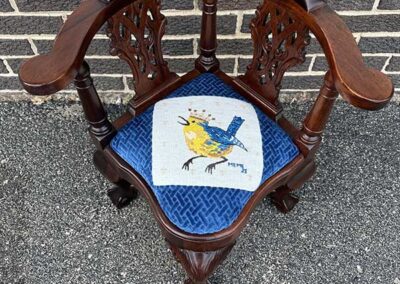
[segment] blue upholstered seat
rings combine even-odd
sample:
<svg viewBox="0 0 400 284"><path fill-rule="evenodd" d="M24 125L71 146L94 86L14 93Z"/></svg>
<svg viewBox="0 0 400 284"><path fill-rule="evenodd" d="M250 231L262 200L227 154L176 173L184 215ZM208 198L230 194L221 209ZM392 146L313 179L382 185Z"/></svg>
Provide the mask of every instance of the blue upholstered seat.
<svg viewBox="0 0 400 284"><path fill-rule="evenodd" d="M203 122L195 124L198 129L204 130L208 138L199 151L195 151L189 139L196 135L191 131L181 131L187 127L177 124L179 112L175 113L168 103L180 103L177 99L190 97L190 103L204 105L211 101L210 105L207 109L216 109L216 105L224 111L224 104L220 104L222 97L229 102L243 104L243 109L246 108L247 101L220 79L211 73L204 73L173 92L166 98L139 116L133 119L121 129L111 143L112 149L143 177L153 191L162 209L171 222L184 231L195 234L205 234L217 232L230 226L236 219L258 186L271 177L295 158L300 152L287 134L279 126L256 107L250 106L250 110L258 121L249 126L251 113L245 120L246 113L241 114L239 110L231 115L233 119L229 127L213 127L219 118L213 121L204 109L199 110ZM257 147L257 136L260 141L260 149L256 152L260 157L260 167L255 160L244 165L238 162L241 156L250 155ZM186 143L189 148L181 157L202 156L186 167L181 165L187 160L176 155L178 147L186 147ZM216 161L214 158L219 155L224 161L212 168L201 168L201 163ZM159 119L164 117L173 119L173 124L159 123ZM214 155L205 157L204 151L211 147ZM190 109L191 113L189 117L197 117L196 110ZM179 126L179 134L169 135ZM196 175L191 186L190 174ZM247 168L254 169L254 174L248 173ZM188 125L192 122L182 117ZM167 158L154 157L151 155L160 155ZM214 182L221 186L209 186ZM169 173L175 176L169 179ZM153 161L157 161L157 165L153 165ZM257 175L257 167L261 168ZM155 131L152 127L159 127ZM218 182L217 175L221 175ZM237 180L239 186L234 185ZM169 136L162 141L164 136ZM172 165L175 169L171 172ZM162 177L163 172L167 175Z"/></svg>

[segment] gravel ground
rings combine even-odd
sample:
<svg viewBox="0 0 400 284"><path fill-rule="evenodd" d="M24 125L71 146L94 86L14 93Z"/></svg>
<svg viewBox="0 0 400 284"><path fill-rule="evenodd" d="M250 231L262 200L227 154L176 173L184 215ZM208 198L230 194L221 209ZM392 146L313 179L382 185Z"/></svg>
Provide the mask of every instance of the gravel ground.
<svg viewBox="0 0 400 284"><path fill-rule="evenodd" d="M90 160L94 149L85 131L86 126L79 105L47 102L39 107L28 103L0 103L0 283L181 283L184 273L167 248L148 206L142 197L122 211L115 210L104 193L110 185L95 169ZM400 284L400 106L396 103L379 112L359 111L341 101L334 112L332 122L328 127L318 159L319 168L314 178L298 191L302 202L288 215L279 214L268 199L257 207L230 256L211 278L211 283L389 283ZM310 104L285 104L289 119L300 120ZM110 113L114 116L121 112L121 107L109 106Z"/></svg>

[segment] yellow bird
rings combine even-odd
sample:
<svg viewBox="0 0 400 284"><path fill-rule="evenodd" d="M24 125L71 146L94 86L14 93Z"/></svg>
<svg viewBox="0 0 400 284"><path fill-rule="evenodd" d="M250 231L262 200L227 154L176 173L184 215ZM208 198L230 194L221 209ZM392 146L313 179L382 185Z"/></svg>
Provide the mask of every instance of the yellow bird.
<svg viewBox="0 0 400 284"><path fill-rule="evenodd" d="M234 146L237 146L247 151L244 145L235 136L237 132L245 120L240 117L235 116L226 130L209 125L210 120L216 120L210 116L212 115L205 116L205 109L203 113L199 113L195 110L188 109L191 113L187 120L181 116L178 117L184 121L179 124L184 125L183 130L185 141L189 149L197 155L184 163L182 169L189 170L189 167L196 158L221 158L222 160L211 164L206 167L205 171L211 174L217 165L229 161L226 157L228 155L232 152Z"/></svg>

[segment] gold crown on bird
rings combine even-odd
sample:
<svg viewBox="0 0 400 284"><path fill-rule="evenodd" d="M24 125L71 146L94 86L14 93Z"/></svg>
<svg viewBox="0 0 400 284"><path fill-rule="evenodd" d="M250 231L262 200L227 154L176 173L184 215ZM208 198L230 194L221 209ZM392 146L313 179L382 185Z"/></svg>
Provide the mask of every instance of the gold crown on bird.
<svg viewBox="0 0 400 284"><path fill-rule="evenodd" d="M188 110L189 112L189 116L206 122L214 121L215 119L211 114L207 114L207 112L204 108L202 111L196 110L198 109L193 109L189 108Z"/></svg>

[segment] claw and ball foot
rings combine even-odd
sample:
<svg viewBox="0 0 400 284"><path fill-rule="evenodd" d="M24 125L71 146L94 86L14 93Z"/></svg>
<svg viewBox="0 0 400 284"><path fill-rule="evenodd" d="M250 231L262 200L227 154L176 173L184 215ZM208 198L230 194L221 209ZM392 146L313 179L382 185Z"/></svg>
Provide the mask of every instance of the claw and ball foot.
<svg viewBox="0 0 400 284"><path fill-rule="evenodd" d="M295 195L291 193L291 189L287 188L288 187L284 187L280 189L279 189L275 192L274 192L270 195L271 197L272 202L280 212L285 213L287 213L291 211L299 201L299 198Z"/></svg>
<svg viewBox="0 0 400 284"><path fill-rule="evenodd" d="M234 243L227 246L214 251L208 251L198 252L179 248L171 244L170 245L171 250L178 262L182 265L186 272L188 277L184 282L184 284L205 284L209 283L208 279L211 275L227 256L230 252L234 245Z"/></svg>
<svg viewBox="0 0 400 284"><path fill-rule="evenodd" d="M132 201L138 197L138 192L133 186L124 184L120 184L107 190L107 194L110 199L115 206L119 209L121 209L129 205Z"/></svg>
<svg viewBox="0 0 400 284"><path fill-rule="evenodd" d="M107 190L107 194L114 205L119 209L128 206L132 200L136 199L138 195L138 191L129 183L120 177L119 173L110 165L102 151L96 151L94 155L94 163L98 170L111 182L116 185L115 186Z"/></svg>

